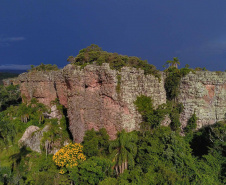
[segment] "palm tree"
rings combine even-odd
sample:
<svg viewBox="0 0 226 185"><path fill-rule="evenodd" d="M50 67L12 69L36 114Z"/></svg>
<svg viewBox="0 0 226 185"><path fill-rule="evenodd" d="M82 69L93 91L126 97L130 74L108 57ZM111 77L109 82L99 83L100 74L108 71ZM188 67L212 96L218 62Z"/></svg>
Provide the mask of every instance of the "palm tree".
<svg viewBox="0 0 226 185"><path fill-rule="evenodd" d="M109 147L109 151L113 160L114 163L115 161L115 165L114 167L116 171L117 176L118 175L124 172L124 170L128 169L128 165L132 166L133 168L135 164L134 159L137 153L137 148L136 143L138 139L137 135L133 132L127 133L123 129L122 132L118 132L117 137L117 139L111 142Z"/></svg>
<svg viewBox="0 0 226 185"><path fill-rule="evenodd" d="M179 64L180 66L180 63L178 57L173 57L173 60L169 60L165 63L168 64L170 65L168 66L176 67L177 69Z"/></svg>

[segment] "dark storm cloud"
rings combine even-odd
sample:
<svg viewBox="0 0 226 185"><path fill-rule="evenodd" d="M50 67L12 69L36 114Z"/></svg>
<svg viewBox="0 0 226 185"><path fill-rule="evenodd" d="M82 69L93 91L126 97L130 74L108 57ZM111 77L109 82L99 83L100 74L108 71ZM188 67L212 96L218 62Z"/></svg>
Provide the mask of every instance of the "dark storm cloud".
<svg viewBox="0 0 226 185"><path fill-rule="evenodd" d="M187 63L192 67L197 67L204 66L212 70L219 70L226 69L225 61L226 55L226 13L225 9L226 5L226 1L221 0L217 1L192 0L188 1L182 0L176 0L172 1L166 0L129 0L124 0L118 1L114 0L76 1L72 0L64 1L40 0L41 1L23 1L13 0L9 1L3 0L0 4L0 24L1 28L0 33L0 58L1 64L13 63L26 65L31 64L37 65L41 63L46 63L56 64L61 67L66 65L68 56L78 54L79 50L93 43L98 45L108 52L116 52L126 55L138 56L157 66L158 69L162 69L163 64L174 57L178 57L182 67Z"/></svg>

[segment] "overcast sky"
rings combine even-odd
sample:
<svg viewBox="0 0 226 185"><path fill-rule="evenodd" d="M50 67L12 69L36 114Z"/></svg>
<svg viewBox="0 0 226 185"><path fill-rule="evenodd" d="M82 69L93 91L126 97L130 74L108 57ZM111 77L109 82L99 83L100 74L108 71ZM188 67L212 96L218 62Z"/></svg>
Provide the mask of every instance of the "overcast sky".
<svg viewBox="0 0 226 185"><path fill-rule="evenodd" d="M158 69L163 70L162 66L167 60L171 60L174 57L178 57L183 68L187 63L192 67L205 67L209 70L219 70L224 71L226 68L226 0L220 0L132 0L25 0L0 0L0 69L5 68L9 68L24 69L33 64L38 66L41 62L47 64L56 64L61 67L67 65L67 57L71 55L76 56L80 49L84 48L93 43L99 45L103 50L131 56L137 56L147 60L150 64L154 64Z"/></svg>

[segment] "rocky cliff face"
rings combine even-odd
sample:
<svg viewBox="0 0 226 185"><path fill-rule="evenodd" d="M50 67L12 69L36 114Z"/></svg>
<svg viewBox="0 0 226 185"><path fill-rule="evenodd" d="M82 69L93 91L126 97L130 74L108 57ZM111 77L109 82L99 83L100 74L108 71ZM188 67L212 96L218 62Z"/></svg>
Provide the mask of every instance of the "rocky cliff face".
<svg viewBox="0 0 226 185"><path fill-rule="evenodd" d="M207 72L199 71L201 72L190 73L182 79L181 83L180 88L181 93L179 97L179 101L183 103L184 107L184 111L181 115L181 122L184 127L188 120L195 111L195 112L198 117L198 128L201 128L203 126L213 124L217 121L224 120L226 117L226 73L222 72L213 72L205 71Z"/></svg>
<svg viewBox="0 0 226 185"><path fill-rule="evenodd" d="M155 106L166 102L166 94L164 88L163 77L160 81L152 75L145 76L142 70L138 70L130 68L124 68L119 72L110 69L108 64L100 66L92 65L87 66L83 69L77 69L71 65L67 65L63 70L55 72L40 72L26 73L19 76L19 80L21 85L21 93L29 100L34 97L38 99L38 101L51 107L51 102L57 98L59 98L60 103L67 107L69 121L70 123L70 129L75 142L81 142L86 130L93 128L96 130L105 127L112 140L116 137L116 132L124 129L128 131L139 129L139 124L141 120L141 116L137 112L133 103L136 99L137 96L143 94L152 97Z"/></svg>
<svg viewBox="0 0 226 185"><path fill-rule="evenodd" d="M51 102L55 100L57 98L59 99L61 104L67 107L67 90L63 75L62 76L62 71L58 71L44 72L36 71L38 72L33 72L25 73L21 74L17 79L17 81L19 81L21 93L23 97L23 101L25 96L28 101L29 101L33 98L37 98L39 102L51 107Z"/></svg>
<svg viewBox="0 0 226 185"><path fill-rule="evenodd" d="M70 122L70 129L74 137L74 141L80 142L84 135L85 130L93 128L97 130L104 127L108 132L111 138L114 139L116 135L117 131L124 129L128 131L139 129L139 122L141 121L141 117L136 110L133 103L138 95L144 94L153 98L155 105L158 105L166 102L166 98L163 81L159 82L158 79L149 75L144 77L143 71L128 68L124 68L119 72L110 69L108 64L100 66L90 65L82 70L77 70L70 65L67 66L64 70L64 75L67 86L68 94L68 115Z"/></svg>
<svg viewBox="0 0 226 185"><path fill-rule="evenodd" d="M108 64L103 64L102 66L88 65L83 70L71 65L67 65L64 69L56 72L41 72L25 73L20 75L18 79L21 87L21 93L29 100L33 97L37 98L40 102L52 107L50 102L58 98L61 104L67 108L70 125L70 130L73 136L74 142L81 142L83 138L85 131L93 128L96 130L105 127L112 140L116 137L116 132L124 129L128 131L139 129L139 124L141 121L141 116L137 111L133 103L140 94L151 96L153 100L154 106L166 103L166 93L164 87L163 73L160 81L152 75L144 75L143 71L132 68L123 67L121 71L111 70ZM181 115L182 127L186 125L187 121L195 111L199 118L198 123L198 127L214 123L225 118L226 108L225 102L226 98L226 73L206 72L196 72L196 74L190 73L182 79L180 87L181 93L178 100L184 104L184 111Z"/></svg>

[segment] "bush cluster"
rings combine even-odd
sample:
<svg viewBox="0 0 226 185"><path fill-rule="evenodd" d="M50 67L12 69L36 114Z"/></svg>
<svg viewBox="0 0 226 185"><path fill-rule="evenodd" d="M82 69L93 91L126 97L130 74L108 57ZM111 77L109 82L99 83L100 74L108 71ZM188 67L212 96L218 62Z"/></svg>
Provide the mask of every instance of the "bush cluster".
<svg viewBox="0 0 226 185"><path fill-rule="evenodd" d="M137 57L131 57L123 55L120 55L116 53L111 53L104 51L98 46L94 44L92 44L86 48L79 51L79 53L76 57L70 56L68 59L69 62L77 66L85 67L86 65L95 63L97 65L101 65L104 63L109 63L111 69L118 70L119 70L123 67L131 67L144 70L144 74L150 74L160 79L160 74L159 72L154 65L148 64L148 62Z"/></svg>
<svg viewBox="0 0 226 185"><path fill-rule="evenodd" d="M169 68L165 70L166 74L166 77L164 86L166 91L167 99L171 101L172 100L176 101L176 99L178 96L180 92L179 86L181 81L181 78L188 74L190 71L194 71L193 70L189 68L185 68L179 69L175 67L169 67Z"/></svg>
<svg viewBox="0 0 226 185"><path fill-rule="evenodd" d="M27 70L31 72L38 71L56 71L60 69L56 66L58 65L53 64L55 65L49 64L44 64L42 63L38 66L31 65L31 69Z"/></svg>
<svg viewBox="0 0 226 185"><path fill-rule="evenodd" d="M181 125L180 120L179 122L180 114L183 110L183 105L180 103L179 103L172 101L167 101L167 103L165 104L160 105L156 108L153 107L153 105L151 97L146 97L148 96L141 95L140 97L139 95L134 103L138 111L142 116L142 120L141 127L143 130L148 130L153 129L159 127L161 123L164 119L166 115L169 115L171 122L170 126L172 129L173 130L178 130Z"/></svg>
<svg viewBox="0 0 226 185"><path fill-rule="evenodd" d="M21 102L21 98L19 86L17 85L11 85L7 86L0 86L0 111L4 110L8 107L13 104L14 105L19 104Z"/></svg>

